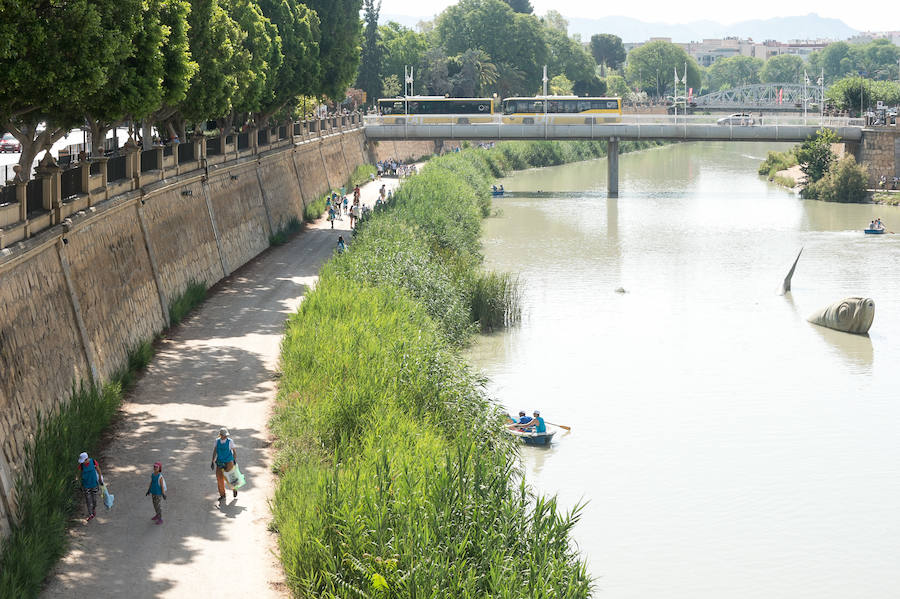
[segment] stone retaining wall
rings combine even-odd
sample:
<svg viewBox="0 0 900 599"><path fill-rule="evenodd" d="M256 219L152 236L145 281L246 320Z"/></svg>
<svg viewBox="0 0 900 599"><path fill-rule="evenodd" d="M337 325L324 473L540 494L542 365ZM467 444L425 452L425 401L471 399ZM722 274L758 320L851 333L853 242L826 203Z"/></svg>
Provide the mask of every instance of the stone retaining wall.
<svg viewBox="0 0 900 599"><path fill-rule="evenodd" d="M900 132L892 129L866 129L858 146L856 156L858 162L865 165L869 174L869 187L876 187L881 177L885 176L889 182L894 176L900 176Z"/></svg>
<svg viewBox="0 0 900 599"><path fill-rule="evenodd" d="M73 383L109 380L135 346L161 332L168 323L168 306L193 280L211 286L268 248L270 234L294 217L303 220L303 206L329 190L344 185L353 169L365 160L366 146L362 130L356 129L169 177L98 204L73 215L71 219L0 253L0 426L0 536L4 536L16 511L12 486L39 414L51 412L69 398ZM433 142L389 142L381 156L410 160L434 152Z"/></svg>

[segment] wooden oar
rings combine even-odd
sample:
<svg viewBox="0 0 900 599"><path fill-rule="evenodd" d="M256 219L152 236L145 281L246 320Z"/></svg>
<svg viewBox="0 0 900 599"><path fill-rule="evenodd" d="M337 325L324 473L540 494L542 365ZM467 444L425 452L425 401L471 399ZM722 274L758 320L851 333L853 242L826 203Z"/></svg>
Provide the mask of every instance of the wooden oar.
<svg viewBox="0 0 900 599"><path fill-rule="evenodd" d="M563 425L557 424L547 421L545 421L546 423L568 431L572 430L571 429L571 427Z"/></svg>

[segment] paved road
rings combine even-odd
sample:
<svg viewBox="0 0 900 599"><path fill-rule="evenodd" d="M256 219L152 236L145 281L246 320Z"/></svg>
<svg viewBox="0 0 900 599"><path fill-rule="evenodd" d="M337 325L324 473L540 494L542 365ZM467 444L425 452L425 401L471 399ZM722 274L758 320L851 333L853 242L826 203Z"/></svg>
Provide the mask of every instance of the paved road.
<svg viewBox="0 0 900 599"><path fill-rule="evenodd" d="M151 598L220 597L280 598L289 595L276 554L276 536L267 530L275 481L271 472L272 454L267 423L271 415L276 390L275 377L284 321L298 306L305 292L316 283L318 270L335 250L338 235L348 233L349 218L336 222L334 231L324 219L308 226L289 243L262 254L217 286L202 307L161 343L154 360L123 407L122 417L99 460L106 480L116 500L111 512L99 507L97 519L87 524L80 518L70 528L70 549L51 575L43 597ZM234 500L229 490L226 502L219 504L214 475L208 466L218 427L227 426L235 442L239 465L249 481ZM160 460L170 490L163 505L164 524L155 526L150 498L145 497L153 462ZM396 186L396 180L386 179L363 187L363 204L373 205L380 185ZM77 456L73 454L73 475Z"/></svg>

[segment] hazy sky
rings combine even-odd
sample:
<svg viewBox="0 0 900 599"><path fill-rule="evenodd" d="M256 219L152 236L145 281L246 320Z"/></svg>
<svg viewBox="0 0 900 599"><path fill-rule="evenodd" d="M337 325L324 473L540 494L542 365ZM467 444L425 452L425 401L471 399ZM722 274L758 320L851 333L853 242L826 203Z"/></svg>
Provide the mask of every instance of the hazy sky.
<svg viewBox="0 0 900 599"><path fill-rule="evenodd" d="M752 2L676 2L656 0L646 0L642 2L616 2L589 0L531 0L536 13L540 15L551 9L559 10L563 15L590 18L597 18L614 15L631 17L650 22L681 23L697 20L706 19L728 24L743 20L802 15L814 12L824 17L839 18L854 29L879 31L890 30L900 30L900 12L886 9L890 4L866 2L856 4L859 10L848 10L846 0L796 0L789 2L782 0L756 0ZM456 4L456 0L382 0L382 13L429 17L435 15L451 4ZM881 5L884 10L874 10L876 5Z"/></svg>

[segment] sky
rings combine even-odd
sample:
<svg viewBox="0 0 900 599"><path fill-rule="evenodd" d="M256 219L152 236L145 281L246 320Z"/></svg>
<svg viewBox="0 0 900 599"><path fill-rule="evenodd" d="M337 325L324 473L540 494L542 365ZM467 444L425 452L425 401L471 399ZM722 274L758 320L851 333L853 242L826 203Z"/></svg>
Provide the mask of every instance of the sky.
<svg viewBox="0 0 900 599"><path fill-rule="evenodd" d="M862 31L900 30L900 12L893 10L872 10L876 3L861 3L866 8L859 10L847 10L848 3L844 0L794 0L790 3L783 0L755 0L751 2L676 2L657 0L645 0L641 2L598 2L594 0L530 0L536 14L541 15L552 8L569 17L598 18L608 16L626 16L648 22L683 23L699 20L711 20L726 24L753 19L764 19L782 16L806 15L813 12L825 17L842 19L849 26ZM381 14L393 14L428 17L435 15L451 4L455 4L457 0L382 0ZM891 3L885 3L885 9Z"/></svg>

